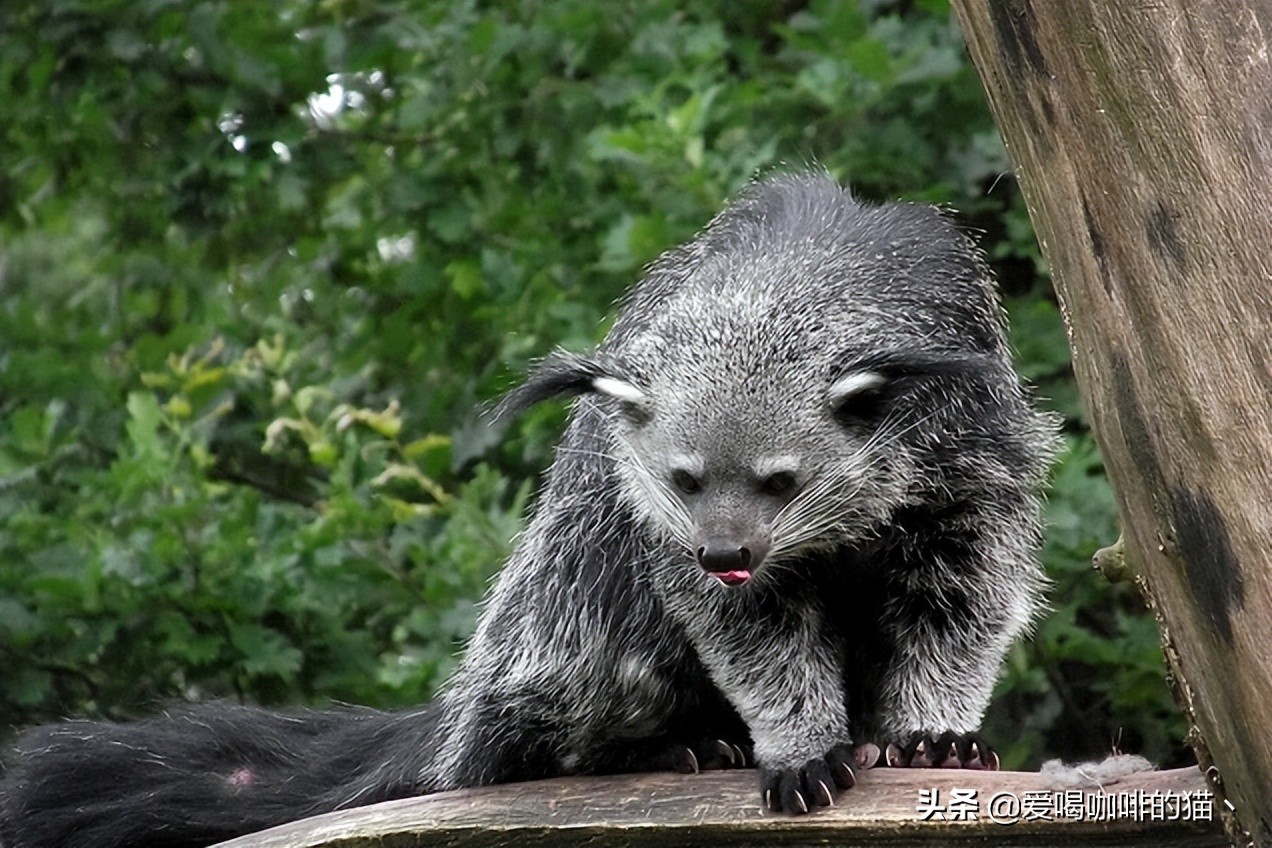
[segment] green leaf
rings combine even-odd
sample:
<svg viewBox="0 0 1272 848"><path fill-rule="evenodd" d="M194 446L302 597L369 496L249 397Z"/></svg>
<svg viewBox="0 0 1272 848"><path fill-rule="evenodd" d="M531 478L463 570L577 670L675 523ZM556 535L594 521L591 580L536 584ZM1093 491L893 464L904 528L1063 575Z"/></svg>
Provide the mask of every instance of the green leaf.
<svg viewBox="0 0 1272 848"><path fill-rule="evenodd" d="M136 391L129 394L126 405L129 416L127 431L131 442L138 457L145 462L162 462L166 457L168 452L159 434L159 429L163 419L161 408L156 397L148 392Z"/></svg>
<svg viewBox="0 0 1272 848"><path fill-rule="evenodd" d="M228 626L230 642L241 654L241 667L244 673L252 677L273 676L287 676L299 670L303 659L303 654L281 634L257 624L249 622L231 622Z"/></svg>

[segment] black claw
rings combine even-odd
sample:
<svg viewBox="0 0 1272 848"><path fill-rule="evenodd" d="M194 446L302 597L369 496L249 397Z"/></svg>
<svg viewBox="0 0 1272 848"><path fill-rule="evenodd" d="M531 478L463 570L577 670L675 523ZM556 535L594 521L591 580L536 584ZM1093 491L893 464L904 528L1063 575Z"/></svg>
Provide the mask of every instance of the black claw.
<svg viewBox="0 0 1272 848"><path fill-rule="evenodd" d="M983 770L996 770L1000 767L998 755L978 734L946 732L935 737L923 733L915 734L903 747L892 742L886 747L885 760L888 766L921 768L932 767Z"/></svg>
<svg viewBox="0 0 1272 848"><path fill-rule="evenodd" d="M692 744L671 743L660 749L655 749L648 757L634 760L632 770L671 771L687 774L698 773L702 771L741 768L747 765L744 748L724 740L711 738L700 740Z"/></svg>
<svg viewBox="0 0 1272 848"><path fill-rule="evenodd" d="M852 767L852 763L855 758L855 752L850 746L841 745L834 748L825 756L825 761L829 768L830 775L836 785L844 789L852 788L856 782L855 774Z"/></svg>
<svg viewBox="0 0 1272 848"><path fill-rule="evenodd" d="M697 757L693 750L686 746L677 746L680 748L676 753L676 758L674 770L680 773L687 774L696 774L700 771Z"/></svg>
<svg viewBox="0 0 1272 848"><path fill-rule="evenodd" d="M833 803L833 796L829 788L833 780L828 759L831 755L809 761L801 771L800 776L800 782L808 791L808 795L817 806L826 806Z"/></svg>
<svg viewBox="0 0 1272 848"><path fill-rule="evenodd" d="M806 814L813 807L834 806L835 787L850 788L857 782L851 765L857 755L851 744L835 745L826 755L808 761L798 768L772 769L760 768L760 788L765 808L790 814ZM878 751L875 747L874 754L877 758Z"/></svg>
<svg viewBox="0 0 1272 848"><path fill-rule="evenodd" d="M933 765L933 757L931 749L931 741L926 737L918 737L909 753L908 760L910 767L917 767L921 768Z"/></svg>
<svg viewBox="0 0 1272 848"><path fill-rule="evenodd" d="M777 797L777 793L781 772L762 768L759 772L761 795L763 799L764 807L775 812L780 811L780 798Z"/></svg>
<svg viewBox="0 0 1272 848"><path fill-rule="evenodd" d="M717 739L704 743L699 761L702 770L711 770L728 769L737 767L733 746L722 740Z"/></svg>
<svg viewBox="0 0 1272 848"><path fill-rule="evenodd" d="M821 806L834 806L834 795L832 790L827 783L819 780L817 788L820 790L820 794L814 794L815 803Z"/></svg>

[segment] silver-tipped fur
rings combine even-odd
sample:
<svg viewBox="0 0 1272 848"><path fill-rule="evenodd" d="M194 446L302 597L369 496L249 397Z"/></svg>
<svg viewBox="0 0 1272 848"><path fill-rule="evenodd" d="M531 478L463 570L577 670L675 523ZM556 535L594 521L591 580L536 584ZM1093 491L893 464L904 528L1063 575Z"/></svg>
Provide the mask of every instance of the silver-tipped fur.
<svg viewBox="0 0 1272 848"><path fill-rule="evenodd" d="M300 815L417 793L560 774L758 763L764 804L791 813L832 802L831 786L851 787L864 750L888 749L888 762L926 764L938 750L970 767L991 767L998 760L975 735L1005 651L1035 615L1044 581L1037 560L1040 503L1037 492L1056 446L1056 421L1034 409L1010 365L1000 308L985 265L969 240L939 211L916 204L861 204L823 172L777 175L752 185L693 241L662 256L629 295L607 339L591 354L553 353L499 406L501 417L550 397L578 398L532 519L486 600L459 671L435 703L410 714L322 712L286 718L246 708L207 706L181 717L127 725L85 723L36 729L24 736L0 794L0 840L11 847L196 845Z"/></svg>

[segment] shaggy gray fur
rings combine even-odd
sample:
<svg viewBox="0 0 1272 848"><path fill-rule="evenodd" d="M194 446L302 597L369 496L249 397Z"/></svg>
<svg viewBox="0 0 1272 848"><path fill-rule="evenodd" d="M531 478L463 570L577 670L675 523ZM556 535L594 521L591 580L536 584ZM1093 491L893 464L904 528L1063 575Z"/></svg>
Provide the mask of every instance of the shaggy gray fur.
<svg viewBox="0 0 1272 848"><path fill-rule="evenodd" d="M589 357L557 353L504 404L507 412L554 394L581 393L534 520L495 589L445 705L443 744L424 772L438 789L481 780L468 729L485 702L562 727L550 754L562 771L587 766L600 739L644 739L668 726L682 689L665 671L695 659L748 729L761 768L795 771L866 732L879 742L910 742L920 735L968 734L977 729L1004 652L1033 617L1043 581L1036 559L1040 484L1055 445L1055 420L1032 409L1011 368L999 306L984 266L967 238L934 209L911 205L865 206L821 173L783 175L755 185L692 242L661 257L631 294L606 341ZM747 567L716 572L745 583L729 587L694 561L719 546L749 551ZM851 639L868 620L868 645Z"/></svg>
<svg viewBox="0 0 1272 848"><path fill-rule="evenodd" d="M976 733L1004 653L1039 608L1039 487L1055 447L1055 420L1033 409L1010 365L1000 308L984 264L968 239L940 212L921 205L859 203L824 173L796 173L757 182L692 241L663 255L631 293L607 339L591 354L554 353L502 405L504 415L553 396L579 396L533 517L487 599L460 669L436 702L410 714L322 712L280 720L245 708L203 706L182 717L127 725L79 723L29 731L3 787L3 832L13 848L61 845L196 845L272 821L409 794L559 774L740 765L751 754L760 768L762 799L770 808L803 813L853 782L854 745L887 745L891 764L992 767L997 760Z"/></svg>

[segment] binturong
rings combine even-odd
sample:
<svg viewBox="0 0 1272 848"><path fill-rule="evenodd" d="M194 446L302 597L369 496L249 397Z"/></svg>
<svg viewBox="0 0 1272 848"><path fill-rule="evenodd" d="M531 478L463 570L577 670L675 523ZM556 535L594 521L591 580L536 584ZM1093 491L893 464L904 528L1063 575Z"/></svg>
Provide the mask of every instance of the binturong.
<svg viewBox="0 0 1272 848"><path fill-rule="evenodd" d="M0 834L9 848L199 845L314 813L446 789L559 775L757 765L763 807L792 814L827 805L884 751L887 765L996 768L998 758L977 730L1005 653L1041 604L1039 488L1056 447L1056 420L1035 409L1011 366L1002 312L984 262L970 240L940 211L918 204L862 204L822 171L775 175L751 185L694 240L663 255L629 294L610 333L594 352L551 354L497 408L503 419L544 400L574 396L573 411L532 518L487 598L458 672L434 702L407 714L338 709L284 714L216 703L133 724L74 722L30 730L19 741L0 791Z"/></svg>

